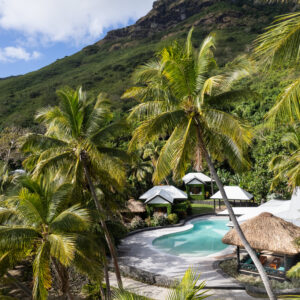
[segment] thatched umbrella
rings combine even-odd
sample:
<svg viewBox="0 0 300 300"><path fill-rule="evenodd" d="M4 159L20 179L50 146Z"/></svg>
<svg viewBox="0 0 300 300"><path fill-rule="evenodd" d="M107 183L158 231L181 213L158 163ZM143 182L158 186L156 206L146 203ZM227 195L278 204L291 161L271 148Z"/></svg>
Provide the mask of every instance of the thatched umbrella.
<svg viewBox="0 0 300 300"><path fill-rule="evenodd" d="M300 249L295 242L295 239L300 237L300 227L296 226L293 224L275 216L270 213L265 212L256 217L248 220L241 224L241 228L250 244L253 249L260 250L267 250L278 254L295 255L300 253ZM222 239L223 243L243 247L243 245L235 229L231 229Z"/></svg>
<svg viewBox="0 0 300 300"><path fill-rule="evenodd" d="M144 213L146 211L145 208L144 204L140 201L138 201L134 199L129 199L131 200L128 200L126 204L127 208L127 212L128 211L132 213Z"/></svg>

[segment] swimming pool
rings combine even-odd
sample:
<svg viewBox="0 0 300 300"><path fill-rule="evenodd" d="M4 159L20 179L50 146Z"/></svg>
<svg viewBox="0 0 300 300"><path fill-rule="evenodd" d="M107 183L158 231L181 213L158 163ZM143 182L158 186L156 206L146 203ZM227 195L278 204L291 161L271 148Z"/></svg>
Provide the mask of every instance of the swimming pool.
<svg viewBox="0 0 300 300"><path fill-rule="evenodd" d="M226 225L229 221L226 219L202 219L190 222L194 226L190 229L185 231L164 235L153 240L152 244L155 248L165 252L169 254L180 256L181 255L188 255L207 256L222 251L229 246L222 243L222 237L226 234L229 229Z"/></svg>

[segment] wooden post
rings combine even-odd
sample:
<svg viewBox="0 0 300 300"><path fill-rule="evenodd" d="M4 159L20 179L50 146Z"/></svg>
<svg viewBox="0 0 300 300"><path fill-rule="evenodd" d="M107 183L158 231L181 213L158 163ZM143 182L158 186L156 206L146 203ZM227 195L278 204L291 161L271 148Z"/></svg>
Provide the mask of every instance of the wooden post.
<svg viewBox="0 0 300 300"><path fill-rule="evenodd" d="M240 248L238 245L236 250L237 256L237 269L239 272L240 266Z"/></svg>
<svg viewBox="0 0 300 300"><path fill-rule="evenodd" d="M214 210L216 213L216 208L215 199L213 199L214 203Z"/></svg>
<svg viewBox="0 0 300 300"><path fill-rule="evenodd" d="M221 208L221 200L219 198L219 211Z"/></svg>
<svg viewBox="0 0 300 300"><path fill-rule="evenodd" d="M242 205L242 200L240 200L240 208Z"/></svg>
<svg viewBox="0 0 300 300"><path fill-rule="evenodd" d="M287 271L287 266L288 268L287 263L287 257L284 253L284 263L285 275Z"/></svg>

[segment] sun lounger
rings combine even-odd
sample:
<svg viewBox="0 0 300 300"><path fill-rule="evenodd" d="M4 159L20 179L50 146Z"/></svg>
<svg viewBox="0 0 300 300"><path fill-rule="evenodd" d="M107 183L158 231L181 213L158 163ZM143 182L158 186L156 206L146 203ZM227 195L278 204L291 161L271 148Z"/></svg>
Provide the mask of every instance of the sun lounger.
<svg viewBox="0 0 300 300"><path fill-rule="evenodd" d="M262 265L264 265L267 261L267 257L263 255L261 255L260 254L259 259Z"/></svg>
<svg viewBox="0 0 300 300"><path fill-rule="evenodd" d="M279 258L274 258L270 264L269 265L270 268L277 269L280 267L281 263L281 259Z"/></svg>

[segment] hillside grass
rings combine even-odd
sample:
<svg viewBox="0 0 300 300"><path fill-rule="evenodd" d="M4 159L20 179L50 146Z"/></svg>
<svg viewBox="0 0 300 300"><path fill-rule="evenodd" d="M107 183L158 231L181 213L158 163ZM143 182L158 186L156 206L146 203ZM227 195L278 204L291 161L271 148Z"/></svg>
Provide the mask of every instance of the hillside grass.
<svg viewBox="0 0 300 300"><path fill-rule="evenodd" d="M216 56L219 64L223 65L240 54L249 51L251 43L255 38L272 20L281 10L280 5L274 6L253 6L250 1L247 6L241 5L248 2L243 2L234 4L227 1L221 1L203 8L202 12L194 15L166 31L159 32L150 38L139 40L124 39L119 41L108 41L103 44L96 44L86 47L74 55L59 59L50 65L39 70L22 76L12 77L0 80L0 129L12 125L27 127L32 127L36 126L33 119L34 114L40 107L57 104L56 90L66 85L76 88L81 85L92 96L97 95L100 91L109 93L112 97L117 115L122 116L136 103L131 100L120 100L120 96L131 84L132 73L137 66L144 63L154 56L156 52L176 39L185 39L189 28L198 21L210 15L217 16L234 12L239 13L242 17L229 19L227 23L217 24L196 24L193 37L196 45L201 43L202 39L211 31L216 32L217 40ZM113 50L116 43L128 46Z"/></svg>

